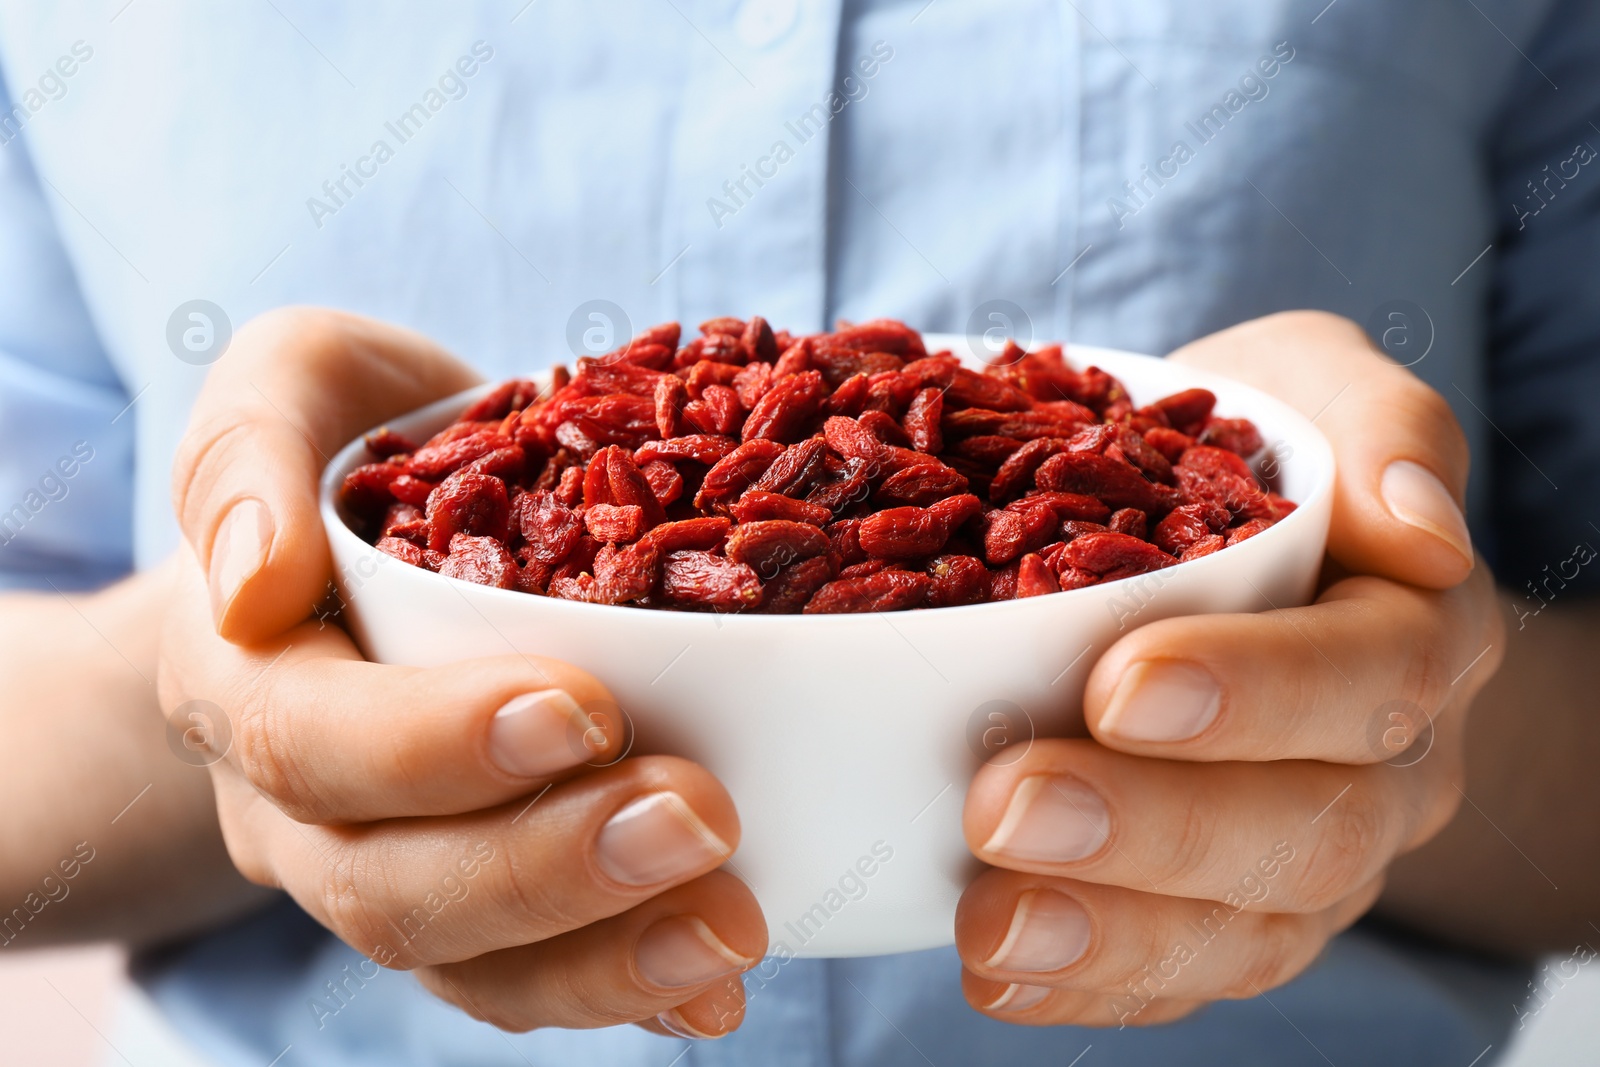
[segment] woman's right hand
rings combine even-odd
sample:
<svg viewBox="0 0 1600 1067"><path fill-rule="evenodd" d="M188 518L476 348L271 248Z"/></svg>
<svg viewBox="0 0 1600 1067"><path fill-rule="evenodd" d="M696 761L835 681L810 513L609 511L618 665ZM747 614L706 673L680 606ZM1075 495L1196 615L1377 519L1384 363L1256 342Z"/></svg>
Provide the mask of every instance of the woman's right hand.
<svg viewBox="0 0 1600 1067"><path fill-rule="evenodd" d="M656 756L618 759L619 713L601 681L565 663L509 654L424 670L368 663L343 631L314 616L333 574L317 505L317 479L328 455L368 427L475 384L473 372L417 334L342 313L288 308L262 316L240 331L205 383L174 466L175 506L188 543L161 643L159 686L164 710L202 699L224 709L232 741L211 766L221 825L231 858L247 878L286 891L313 917L378 965L411 970L436 995L503 1029L580 1028L635 1022L657 1033L716 1038L738 1027L744 1009L739 973L755 964L767 947L766 925L748 888L719 868L738 843L739 823L728 793L707 771L683 759Z"/></svg>

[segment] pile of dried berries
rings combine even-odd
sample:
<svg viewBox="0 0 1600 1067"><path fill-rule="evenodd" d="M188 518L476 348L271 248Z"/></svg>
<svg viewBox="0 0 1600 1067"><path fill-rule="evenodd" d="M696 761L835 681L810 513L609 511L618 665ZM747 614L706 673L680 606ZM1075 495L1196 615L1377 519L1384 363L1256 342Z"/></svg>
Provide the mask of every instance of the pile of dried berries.
<svg viewBox="0 0 1600 1067"><path fill-rule="evenodd" d="M391 556L450 577L557 598L646 607L770 613L882 611L970 604L1053 593L1149 572L1221 550L1270 526L1296 506L1262 485L1245 460L1263 446L1253 423L1213 416L1214 394L1192 388L1136 409L1117 380L1096 367L1073 371L1058 346L1026 353L1012 344L980 374L947 353L928 354L918 333L897 321L881 320L798 338L756 319L715 318L681 349L677 323L655 327L611 355L556 369L548 391L525 379L502 383L420 448L386 428L365 439L375 461L354 469L343 482L343 503L355 526Z"/></svg>

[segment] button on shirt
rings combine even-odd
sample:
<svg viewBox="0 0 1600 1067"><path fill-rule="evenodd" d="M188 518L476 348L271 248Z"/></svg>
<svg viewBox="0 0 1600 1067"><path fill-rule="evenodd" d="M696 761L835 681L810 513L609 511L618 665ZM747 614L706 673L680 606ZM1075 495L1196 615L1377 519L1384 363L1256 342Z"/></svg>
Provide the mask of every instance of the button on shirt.
<svg viewBox="0 0 1600 1067"><path fill-rule="evenodd" d="M1558 568L1566 597L1597 586L1594 567L1567 575L1576 544L1598 543L1600 318L1592 286L1600 255L1598 8L1578 0L1317 0L988 0L646 0L630 5L548 0L366 7L295 0L245 7L111 3L81 10L10 0L0 24L0 440L0 580L17 587L85 587L162 558L178 543L166 490L171 458L219 333L289 302L339 306L425 331L494 377L568 361L657 321L758 313L798 331L889 314L929 331L1006 331L1158 353L1246 318L1288 308L1319 307L1353 317L1453 403L1479 458L1472 488L1473 529L1514 591ZM265 1064L291 1044L296 1064L952 1064L1068 1062L1093 1043L1093 1063L1467 1063L1500 1037L1527 977L1359 928L1286 988L1153 1031L1008 1027L965 1007L953 951L849 961L794 961L750 982L750 1014L737 1036L695 1048L631 1029L504 1036L431 999L404 973L363 977L362 960L287 904L142 962L141 976L178 1025L220 1064Z"/></svg>

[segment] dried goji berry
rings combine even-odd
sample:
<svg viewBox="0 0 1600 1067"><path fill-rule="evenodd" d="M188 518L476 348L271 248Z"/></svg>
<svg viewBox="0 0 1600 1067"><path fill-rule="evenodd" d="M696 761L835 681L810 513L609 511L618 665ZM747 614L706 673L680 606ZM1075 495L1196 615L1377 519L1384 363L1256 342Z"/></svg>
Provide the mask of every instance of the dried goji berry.
<svg viewBox="0 0 1600 1067"><path fill-rule="evenodd" d="M425 514L430 525L428 547L436 551L447 551L455 534L468 534L506 541L509 536L510 504L505 483L492 476L469 473L459 473L445 480L428 496Z"/></svg>
<svg viewBox="0 0 1600 1067"><path fill-rule="evenodd" d="M1021 557L1019 561L1015 596L1019 599L1059 592L1060 586L1057 576L1038 554L1030 553Z"/></svg>
<svg viewBox="0 0 1600 1067"><path fill-rule="evenodd" d="M587 532L597 540L610 543L631 542L642 536L646 528L642 509L634 505L617 505L599 504L585 510L583 517Z"/></svg>
<svg viewBox="0 0 1600 1067"><path fill-rule="evenodd" d="M1137 409L1121 383L1100 368L1070 368L1059 344L1028 352L1012 342L980 373L945 352L929 355L918 333L895 321L839 324L832 333L798 337L757 317L709 319L685 345L677 323L651 327L611 354L552 369L546 392L526 379L501 383L420 446L386 428L367 435L369 462L346 475L340 499L355 526L394 558L476 582L577 601L723 611L810 612L952 606L1074 589L1173 565L1256 535L1295 508L1244 463L1262 442L1249 420L1217 417L1207 390L1184 390Z"/></svg>
<svg viewBox="0 0 1600 1067"><path fill-rule="evenodd" d="M749 488L728 510L740 524L765 520L784 520L806 523L820 527L832 521L832 512L825 507L783 495Z"/></svg>
<svg viewBox="0 0 1600 1067"><path fill-rule="evenodd" d="M448 557L439 565L439 573L445 576L494 587L511 588L515 584L516 564L500 540L493 536L473 536L459 532L450 539Z"/></svg>
<svg viewBox="0 0 1600 1067"><path fill-rule="evenodd" d="M807 424L819 413L828 388L820 372L805 371L779 379L757 403L743 425L742 438L746 442L762 439L788 443L800 438Z"/></svg>
<svg viewBox="0 0 1600 1067"><path fill-rule="evenodd" d="M881 612L903 610L918 606L923 602L933 581L924 574L893 570L881 570L876 573L860 577L839 579L823 585L811 598L804 608L806 614L872 611Z"/></svg>
<svg viewBox="0 0 1600 1067"><path fill-rule="evenodd" d="M929 387L921 390L914 396L908 407L904 420L904 428L913 447L920 451L932 454L943 450L941 423L945 396L940 388Z"/></svg>
<svg viewBox="0 0 1600 1067"><path fill-rule="evenodd" d="M794 562L826 554L830 547L829 540L818 527L809 524L784 520L761 520L737 523L728 537L725 550L727 558L750 565L762 580L772 580L780 569Z"/></svg>
<svg viewBox="0 0 1600 1067"><path fill-rule="evenodd" d="M688 550L668 553L663 564L660 585L662 595L671 602L685 606L700 606L722 611L734 611L754 607L761 600L762 588L756 573L749 565L707 552Z"/></svg>

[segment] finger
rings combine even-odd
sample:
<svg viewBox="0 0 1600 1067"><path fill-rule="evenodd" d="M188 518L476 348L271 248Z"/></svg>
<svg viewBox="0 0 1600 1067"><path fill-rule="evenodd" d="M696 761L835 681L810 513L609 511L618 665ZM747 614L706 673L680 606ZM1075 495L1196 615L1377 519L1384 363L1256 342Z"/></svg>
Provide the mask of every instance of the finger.
<svg viewBox="0 0 1600 1067"><path fill-rule="evenodd" d="M978 858L991 865L1168 895L1223 901L1244 895L1240 882L1251 871L1274 867L1274 909L1288 913L1326 909L1378 875L1394 856L1443 826L1458 807L1459 744L1447 746L1442 736L1429 758L1405 769L1381 764L1353 768L1311 761L1256 763L1180 763L1124 755L1087 740L1041 740L1011 765L986 764L975 777L963 809L966 839Z"/></svg>
<svg viewBox="0 0 1600 1067"><path fill-rule="evenodd" d="M523 1031L548 1025L576 1030L651 1019L668 1032L687 1030L713 1004L695 1005L686 1017L676 1009L704 991L723 995L725 1016L734 1024L727 980L757 964L768 943L765 922L751 892L733 875L717 871L655 897L626 912L545 941L493 952L466 961L418 970L417 976L425 987L477 1017L504 1030ZM680 1036L707 1037L727 1032L734 1026L716 1025L713 1013L711 1033L697 1028Z"/></svg>
<svg viewBox="0 0 1600 1067"><path fill-rule="evenodd" d="M963 995L974 1009L1000 1021L1023 1025L1070 1025L1098 1028L1162 1025L1187 1017L1205 1006L1205 1002L1196 1000L1142 999L1057 989L1024 983L1001 982L979 976L964 969L962 975Z"/></svg>
<svg viewBox="0 0 1600 1067"><path fill-rule="evenodd" d="M1290 981L1314 961L1328 941L1372 907L1382 886L1381 876L1329 908L1310 913L1277 913L1273 896L1279 864L1272 877L1253 867L1241 877L1247 894L1232 903L1167 896L994 869L984 872L963 894L956 920L957 947L968 970L998 982L1040 985L1089 993L1206 1000L1249 998Z"/></svg>
<svg viewBox="0 0 1600 1067"><path fill-rule="evenodd" d="M366 663L343 630L307 621L280 640L243 648L214 635L199 595L179 595L173 603L172 633L204 654L165 658L161 690L168 694L202 694L224 708L233 734L225 757L264 795L299 822L332 823L473 811L531 793L548 780L619 759L629 742L624 716L606 688L591 675L559 661L534 656L504 655L425 669ZM197 594L202 577L191 557L177 580Z"/></svg>
<svg viewBox="0 0 1600 1067"><path fill-rule="evenodd" d="M1323 312L1292 312L1269 316L1212 335L1176 351L1171 358L1225 374L1267 391L1314 419L1333 447L1336 466L1333 518L1328 545L1330 555L1351 570L1434 588L1446 588L1462 581L1475 563L1462 508L1470 462L1465 438L1446 400L1411 373L1380 353L1357 324Z"/></svg>
<svg viewBox="0 0 1600 1067"><path fill-rule="evenodd" d="M174 462L173 493L179 523L207 573L216 630L233 641L260 640L304 619L322 598L332 572L317 500L319 474L331 455L359 433L387 419L472 386L478 379L468 368L416 333L331 310L295 308L265 314L243 327L212 370L198 398Z"/></svg>
<svg viewBox="0 0 1600 1067"><path fill-rule="evenodd" d="M1464 584L1440 593L1375 578L1352 578L1328 588L1314 606L1248 615L1213 615L1162 620L1139 628L1117 642L1093 668L1085 693L1085 716L1091 732L1106 745L1124 751L1186 761L1312 759L1354 764L1390 761L1430 734L1430 725L1449 703L1466 700L1495 672L1499 659L1501 617L1495 607L1492 579L1485 568Z"/></svg>
<svg viewBox="0 0 1600 1067"><path fill-rule="evenodd" d="M404 968L459 961L500 949L540 941L630 909L663 890L696 879L723 864L737 845L740 827L730 797L715 779L699 766L670 756L633 759L555 786L536 798L462 816L391 821L358 828L309 827L292 821L230 770L216 776L222 827L231 858L248 879L284 889L317 921L381 965Z"/></svg>

